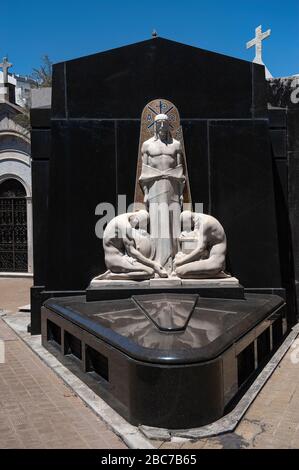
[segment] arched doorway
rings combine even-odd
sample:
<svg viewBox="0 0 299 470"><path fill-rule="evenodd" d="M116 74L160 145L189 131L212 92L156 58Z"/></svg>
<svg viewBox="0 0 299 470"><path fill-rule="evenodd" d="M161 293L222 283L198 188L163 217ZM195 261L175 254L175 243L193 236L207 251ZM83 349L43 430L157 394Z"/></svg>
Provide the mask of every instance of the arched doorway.
<svg viewBox="0 0 299 470"><path fill-rule="evenodd" d="M9 178L0 184L0 272L27 272L28 268L28 251L27 228L27 209L26 192L24 187L17 179Z"/></svg>

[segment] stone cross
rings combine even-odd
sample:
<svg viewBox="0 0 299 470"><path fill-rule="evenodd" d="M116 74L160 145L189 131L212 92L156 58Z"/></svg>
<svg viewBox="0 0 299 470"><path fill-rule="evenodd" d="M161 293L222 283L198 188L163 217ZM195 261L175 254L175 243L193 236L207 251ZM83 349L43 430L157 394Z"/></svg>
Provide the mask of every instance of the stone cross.
<svg viewBox="0 0 299 470"><path fill-rule="evenodd" d="M255 46L256 50L256 54L254 59L253 62L264 65L262 58L262 41L270 36L271 32L271 29L269 29L265 32L263 34L262 30L262 26L260 24L255 30L256 35L255 38L248 42L247 41L246 48L248 49L254 46Z"/></svg>
<svg viewBox="0 0 299 470"><path fill-rule="evenodd" d="M0 65L0 69L1 67L3 71L3 82L4 84L8 83L8 69L14 64L9 63L6 56L5 58L4 56L3 61Z"/></svg>

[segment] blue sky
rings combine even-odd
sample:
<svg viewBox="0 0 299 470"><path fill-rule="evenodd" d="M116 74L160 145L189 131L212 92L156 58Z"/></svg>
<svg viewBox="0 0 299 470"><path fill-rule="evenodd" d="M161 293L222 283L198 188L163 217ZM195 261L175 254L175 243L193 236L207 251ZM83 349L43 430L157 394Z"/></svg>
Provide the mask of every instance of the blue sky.
<svg viewBox="0 0 299 470"><path fill-rule="evenodd" d="M64 0L51 0L46 3L34 0L23 1L17 0L12 2L1 0L1 29L0 58L8 54L10 61L14 63L13 72L29 75L33 67L39 67L42 54L48 54L54 62L58 62L144 40L151 38L151 31L155 28L160 36L191 45L251 61L254 56L254 49L246 50L245 43L254 36L255 27L262 23L263 30L272 28L272 36L264 42L264 61L274 77L299 73L299 0L191 0L158 0L154 1L134 0Z"/></svg>

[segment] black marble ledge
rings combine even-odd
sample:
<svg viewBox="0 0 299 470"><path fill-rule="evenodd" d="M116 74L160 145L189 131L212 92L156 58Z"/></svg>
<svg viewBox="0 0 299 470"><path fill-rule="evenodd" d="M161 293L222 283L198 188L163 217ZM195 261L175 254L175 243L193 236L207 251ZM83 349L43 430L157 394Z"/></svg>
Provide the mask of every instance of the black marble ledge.
<svg viewBox="0 0 299 470"><path fill-rule="evenodd" d="M188 324L187 329L178 333L166 333L158 329L154 324L136 305L132 299L100 302L86 302L84 297L72 297L46 300L44 307L51 311L110 344L136 360L171 365L197 363L216 358L247 332L275 311L285 305L283 299L278 296L247 294L244 300L229 300L205 298L199 298Z"/></svg>
<svg viewBox="0 0 299 470"><path fill-rule="evenodd" d="M192 294L197 294L203 297L209 298L232 299L244 300L244 288L240 285L235 286L225 286L221 287L217 286L213 287L190 287L184 286L162 287L144 286L146 287L139 286L135 288L134 286L130 287L109 287L105 286L101 288L96 286L91 286L86 289L86 301L98 301L123 299L127 299L134 295L158 294L163 293Z"/></svg>

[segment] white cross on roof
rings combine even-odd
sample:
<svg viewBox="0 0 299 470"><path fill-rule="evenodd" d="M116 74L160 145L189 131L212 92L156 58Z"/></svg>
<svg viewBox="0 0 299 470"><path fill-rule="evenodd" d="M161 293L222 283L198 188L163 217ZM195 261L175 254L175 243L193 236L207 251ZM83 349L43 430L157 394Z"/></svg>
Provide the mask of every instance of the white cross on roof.
<svg viewBox="0 0 299 470"><path fill-rule="evenodd" d="M255 57L253 61L253 62L258 64L265 65L262 58L262 41L269 37L271 34L271 29L269 29L265 32L262 32L262 27L260 24L255 30L255 37L251 41L247 42L246 47L248 49L254 46L255 46ZM266 66L266 78L271 78L272 76L268 70Z"/></svg>
<svg viewBox="0 0 299 470"><path fill-rule="evenodd" d="M8 69L14 64L9 63L6 56L5 58L4 56L2 63L0 64L0 68L2 68L3 72L3 82L4 84L8 83Z"/></svg>

